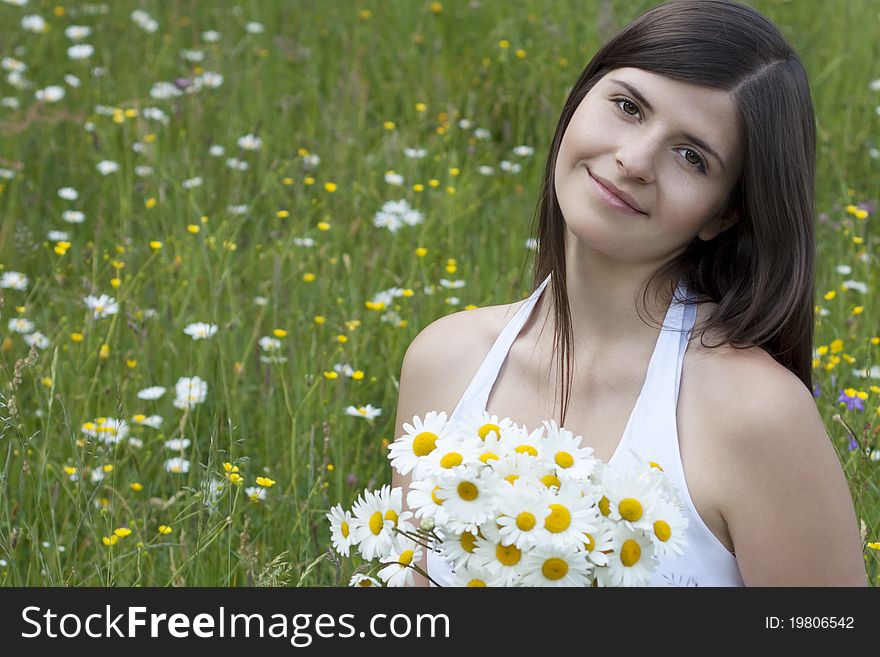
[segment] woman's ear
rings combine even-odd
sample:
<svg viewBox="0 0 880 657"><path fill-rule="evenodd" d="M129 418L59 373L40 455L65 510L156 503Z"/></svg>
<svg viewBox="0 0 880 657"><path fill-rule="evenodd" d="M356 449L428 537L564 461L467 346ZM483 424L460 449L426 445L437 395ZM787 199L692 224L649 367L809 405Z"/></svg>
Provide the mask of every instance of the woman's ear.
<svg viewBox="0 0 880 657"><path fill-rule="evenodd" d="M735 224L739 219L739 215L737 211L732 209L728 209L722 213L703 227L698 234L699 238L704 241L709 241Z"/></svg>

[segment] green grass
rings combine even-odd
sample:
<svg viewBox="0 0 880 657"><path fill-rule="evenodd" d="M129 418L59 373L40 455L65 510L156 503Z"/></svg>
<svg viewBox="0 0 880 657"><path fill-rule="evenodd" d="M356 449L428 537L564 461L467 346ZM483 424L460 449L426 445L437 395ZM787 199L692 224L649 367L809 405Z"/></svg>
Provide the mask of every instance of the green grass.
<svg viewBox="0 0 880 657"><path fill-rule="evenodd" d="M230 3L111 2L62 6L33 0L23 8L0 2L0 55L25 62L29 89L3 82L0 97L18 99L18 107L0 106L0 168L16 174L0 180L0 269L28 275L27 290L3 289L0 334L0 585L327 585L347 582L352 567L326 558L330 533L323 514L337 501L348 507L362 490L391 481L383 440L392 440L402 353L417 333L437 317L465 307L512 302L530 291L518 272L533 256L526 243L544 160L567 89L606 36L655 3L615 0L599 18L601 2L518 2L445 2L436 14L428 2L241 2L238 15ZM851 374L878 362L877 262L873 211L862 221L844 208L878 201L878 92L870 89L876 57L863 25L878 18L876 1L750 2L779 25L803 58L811 77L820 135L818 191L820 253L817 303L830 312L818 318L817 346L834 347L819 358L814 376L824 393L816 400L846 470L869 541L879 541L878 463L848 449L847 431L834 414L877 444L878 382ZM170 99L151 98L153 83L197 76L199 68L223 75L223 85ZM383 202L405 198L426 220L393 233L372 223ZM99 417L124 418L141 444L106 444L82 431ZM175 381L195 374L208 383L207 399L187 413L173 406ZM68 59L67 25L91 25L94 54L84 62ZM14 317L25 317L49 340L29 359L24 336L7 328ZM82 300L88 294L115 296L120 312L94 320ZM285 363L262 363L260 339L277 329ZM841 389L867 392L864 412L844 409L835 401ZM244 484L227 483L212 502L209 482L226 478L224 463L236 464ZM193 341L182 329L195 321L219 326L212 339ZM58 103L37 103L34 92L55 83L67 89ZM41 14L50 30L37 34L20 28L22 15ZM277 482L253 503L244 491L261 475ZM150 34L130 18L133 9L144 8L160 25ZM392 287L411 291L379 309L368 302ZM191 461L189 473L166 473L164 460L177 454ZM373 421L351 416L344 409L370 404L382 411ZM875 586L880 574L877 551L866 547L866 567ZM137 391L157 384L168 389L156 402L137 398ZM260 135L260 150L240 150L236 141L247 133ZM136 414L163 416L158 429L134 423ZM83 211L85 222L71 225L61 218L67 208ZM102 159L119 163L120 170L104 177L95 168ZM172 437L192 442L180 455L163 446ZM69 233L67 250L47 238L51 229ZM868 294L840 288L847 278L866 283ZM108 548L102 542L121 526L132 531ZM364 376L326 376L343 363ZM189 62L180 55L185 48L204 52L203 62ZM144 118L149 107L161 108L169 122ZM404 157L405 147L427 149L423 160ZM79 190L75 202L57 196L63 186ZM531 158L512 154L518 144L535 147ZM501 170L502 159L522 164L518 174ZM248 162L245 172L226 166L231 156ZM405 177L403 186L386 183L389 169ZM467 281L463 289L444 289L441 279ZM198 175L204 185L186 190L180 183ZM264 24L262 34L245 31L248 20ZM217 43L201 39L207 29L222 33ZM320 155L320 165L308 167L305 154ZM64 83L66 73L82 81L77 89ZM475 127L491 131L489 139L474 138ZM211 144L226 147L222 157L209 154ZM495 168L490 177L476 171L481 164Z"/></svg>

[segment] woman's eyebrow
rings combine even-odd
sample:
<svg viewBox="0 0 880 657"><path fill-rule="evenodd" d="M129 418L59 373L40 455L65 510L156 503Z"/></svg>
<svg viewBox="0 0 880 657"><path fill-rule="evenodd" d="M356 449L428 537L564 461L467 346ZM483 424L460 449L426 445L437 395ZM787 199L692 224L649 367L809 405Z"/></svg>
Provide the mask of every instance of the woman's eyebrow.
<svg viewBox="0 0 880 657"><path fill-rule="evenodd" d="M653 112L654 108L646 98L642 95L640 91L625 81L610 78L610 82L618 84L626 89L643 105L650 111ZM702 148L715 157L723 169L725 168L724 163L719 154L704 141L699 138L687 133L682 133L685 138Z"/></svg>

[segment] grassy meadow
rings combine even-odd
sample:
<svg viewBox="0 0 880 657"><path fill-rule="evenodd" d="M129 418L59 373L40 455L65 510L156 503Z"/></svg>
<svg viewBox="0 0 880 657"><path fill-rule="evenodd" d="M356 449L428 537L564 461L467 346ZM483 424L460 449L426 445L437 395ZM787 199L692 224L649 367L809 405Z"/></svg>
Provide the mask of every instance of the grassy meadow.
<svg viewBox="0 0 880 657"><path fill-rule="evenodd" d="M346 586L354 566L332 558L326 512L337 502L348 508L361 492L391 482L386 447L393 440L401 359L421 328L442 315L472 307L511 302L529 294L534 241L529 233L550 139L570 85L604 39L656 2L645 0L400 1L61 2L0 1L0 586ZM880 195L880 92L876 41L867 34L880 18L877 0L748 1L778 24L801 55L811 77L819 132L816 402L846 471L864 530L866 567L872 585L880 584L880 445L880 329L877 200Z"/></svg>

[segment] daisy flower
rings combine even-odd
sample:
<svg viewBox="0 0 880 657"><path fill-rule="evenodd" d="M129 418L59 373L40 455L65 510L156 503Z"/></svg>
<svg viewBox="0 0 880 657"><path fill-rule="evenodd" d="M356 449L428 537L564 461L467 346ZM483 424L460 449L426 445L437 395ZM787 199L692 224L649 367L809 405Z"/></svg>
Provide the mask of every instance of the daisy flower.
<svg viewBox="0 0 880 657"><path fill-rule="evenodd" d="M93 319L99 319L117 313L119 308L115 299L103 293L99 298L92 295L82 298L89 309L93 311Z"/></svg>
<svg viewBox="0 0 880 657"><path fill-rule="evenodd" d="M652 515L652 530L648 534L653 543L655 553L658 557L671 556L675 558L682 555L686 544L685 531L689 524L688 518L681 512L676 504L661 498L656 503Z"/></svg>
<svg viewBox="0 0 880 657"><path fill-rule="evenodd" d="M498 497L503 481L490 468L479 471L471 467L455 467L439 478L436 497L442 501L444 509L449 515L447 522L450 529L455 532L469 531L475 533L480 525L494 516Z"/></svg>
<svg viewBox="0 0 880 657"><path fill-rule="evenodd" d="M64 33L70 40L78 40L89 37L93 30L87 26L72 25L65 28Z"/></svg>
<svg viewBox="0 0 880 657"><path fill-rule="evenodd" d="M175 451L182 451L188 448L191 443L190 439L184 438L176 438L164 441L164 446L168 449Z"/></svg>
<svg viewBox="0 0 880 657"><path fill-rule="evenodd" d="M654 508L661 493L661 479L650 475L650 471L640 474L633 468L621 466L604 468L601 479L601 486L608 501L609 517L615 521L620 521L632 530L653 531L653 518Z"/></svg>
<svg viewBox="0 0 880 657"><path fill-rule="evenodd" d="M257 150L261 147L262 143L260 138L252 134L248 134L237 139L237 143L240 148L244 150Z"/></svg>
<svg viewBox="0 0 880 657"><path fill-rule="evenodd" d="M473 561L473 565L487 571L491 577L495 579L495 585L506 587L513 586L519 580L523 573L523 551L511 544L506 545L499 541L495 541L487 538L477 538Z"/></svg>
<svg viewBox="0 0 880 657"><path fill-rule="evenodd" d="M390 551L393 535L392 529L395 523L390 519L386 519L385 514L387 509L378 495L372 491L364 491L361 497L356 500L352 508L353 517L350 526L353 543L357 544L360 554L367 560L372 560Z"/></svg>
<svg viewBox="0 0 880 657"><path fill-rule="evenodd" d="M71 210L67 209L62 214L62 218L65 222L73 224L82 224L85 220L85 215L83 212L76 210Z"/></svg>
<svg viewBox="0 0 880 657"><path fill-rule="evenodd" d="M572 481L565 481L561 487L542 491L543 502L550 512L546 517L543 524L537 528L535 536L542 542L548 542L557 547L573 546L580 542L585 532L596 531L598 527L598 515L590 497L581 494L581 486Z"/></svg>
<svg viewBox="0 0 880 657"><path fill-rule="evenodd" d="M64 97L64 87L58 86L57 84L53 84L43 89L38 89L34 94L37 100L40 100L49 103L56 103Z"/></svg>
<svg viewBox="0 0 880 657"><path fill-rule="evenodd" d="M164 467L167 472L174 473L185 473L189 472L190 466L190 461L181 457L173 457L165 461Z"/></svg>
<svg viewBox="0 0 880 657"><path fill-rule="evenodd" d="M206 339L212 337L216 332L218 328L216 324L198 323L192 323L183 328L184 333L191 336L193 340Z"/></svg>
<svg viewBox="0 0 880 657"><path fill-rule="evenodd" d="M435 544L439 551L452 566L453 570L456 571L460 568L469 565L475 552L477 539L483 538L483 534L479 531L475 532L466 531L444 535L442 531L436 529L436 533L441 539Z"/></svg>
<svg viewBox="0 0 880 657"><path fill-rule="evenodd" d="M609 556L608 567L595 570L598 586L643 586L650 582L650 578L657 566L657 560L653 558L653 548L651 540L640 531L633 531L621 524L615 528L612 538L613 551Z"/></svg>
<svg viewBox="0 0 880 657"><path fill-rule="evenodd" d="M350 587L381 587L381 583L374 578L362 573L354 573L351 578L348 585Z"/></svg>
<svg viewBox="0 0 880 657"><path fill-rule="evenodd" d="M136 424L146 426L156 429L160 429L163 420L162 416L155 414L148 417L143 414L136 414L131 420Z"/></svg>
<svg viewBox="0 0 880 657"><path fill-rule="evenodd" d="M416 571L412 568L412 564L418 564L422 558L423 550L421 546L411 539L399 535L393 540L391 552L380 560L384 563L389 564L377 572L378 577L389 587L412 587L414 583L414 575Z"/></svg>
<svg viewBox="0 0 880 657"><path fill-rule="evenodd" d="M486 462L497 475L511 485L522 477L531 478L537 481L539 476L536 467L538 461L526 454L519 454L514 452L510 452L503 455L497 460L493 459Z"/></svg>
<svg viewBox="0 0 880 657"><path fill-rule="evenodd" d="M96 168L101 174L106 176L119 170L120 165L114 161L107 160L103 160L97 164Z"/></svg>
<svg viewBox="0 0 880 657"><path fill-rule="evenodd" d="M543 426L529 433L526 428L515 425L510 431L505 432L502 437L502 441L507 450L537 458L539 454L539 448L543 439Z"/></svg>
<svg viewBox="0 0 880 657"><path fill-rule="evenodd" d="M77 200L78 196L78 192L75 188L69 187L63 187L58 189L57 193L60 198L67 200Z"/></svg>
<svg viewBox="0 0 880 657"><path fill-rule="evenodd" d="M8 325L8 330L21 334L31 333L34 330L35 326L32 321L25 318L14 318L9 320Z"/></svg>
<svg viewBox="0 0 880 657"><path fill-rule="evenodd" d="M73 60L78 60L85 59L91 56L94 51L94 47L88 44L77 44L69 47L67 50L68 57Z"/></svg>
<svg viewBox="0 0 880 657"><path fill-rule="evenodd" d="M603 518L597 523L598 527L596 530L585 532L583 542L577 545L578 549L584 552L587 559L597 566L605 566L609 563L609 558L608 554L613 550L613 536L616 525L611 521Z"/></svg>
<svg viewBox="0 0 880 657"><path fill-rule="evenodd" d="M34 345L41 349L45 349L50 345L50 341L45 335L38 331L25 335L23 339L29 346Z"/></svg>
<svg viewBox="0 0 880 657"><path fill-rule="evenodd" d="M582 436L575 437L572 432L558 426L554 419L543 423L547 431L547 436L541 443L539 447L539 458L554 464L558 472L563 471L575 479L585 479L589 477L595 467L596 459L593 455L593 448L582 446Z"/></svg>
<svg viewBox="0 0 880 657"><path fill-rule="evenodd" d="M0 288L22 290L26 290L29 280L27 276L17 271L5 271L0 278Z"/></svg>
<svg viewBox="0 0 880 657"><path fill-rule="evenodd" d="M547 545L538 546L524 555L524 572L518 584L527 587L589 587L592 581L590 574L592 564L579 552L572 547L563 548Z"/></svg>
<svg viewBox="0 0 880 657"><path fill-rule="evenodd" d="M433 518L436 524L444 524L448 518L448 514L442 506L443 502L436 494L439 488L434 478L412 480L406 497L407 507L414 510L415 517L420 518Z"/></svg>
<svg viewBox="0 0 880 657"><path fill-rule="evenodd" d="M478 458L483 464L487 464L491 461L495 461L500 460L502 454L504 454L505 448L497 434L493 431L487 434L485 438L481 440L478 449Z"/></svg>
<svg viewBox="0 0 880 657"><path fill-rule="evenodd" d="M491 437L500 440L503 433L515 428L515 424L508 418L500 418L496 415L490 415L484 410L477 412L472 412L465 417L461 423L466 434L474 434L482 440L486 440Z"/></svg>
<svg viewBox="0 0 880 657"><path fill-rule="evenodd" d="M335 550L342 556L348 557L350 552L351 547L355 544L351 532L352 517L351 512L342 508L341 504L337 504L336 506L332 507L329 513L325 514L330 523L331 537L332 544Z"/></svg>
<svg viewBox="0 0 880 657"><path fill-rule="evenodd" d="M496 579L487 569L474 565L469 564L456 569L450 576L449 582L451 587L490 587L497 586Z"/></svg>
<svg viewBox="0 0 880 657"><path fill-rule="evenodd" d="M423 469L419 472L424 476L440 475L462 466L482 467L482 463L479 459L480 440L473 438L468 438L457 431L443 436L436 441L434 449L424 457Z"/></svg>
<svg viewBox="0 0 880 657"><path fill-rule="evenodd" d="M198 404L204 402L207 394L207 383L197 376L191 377L181 377L176 384L176 398L174 402L175 407L181 409L187 408L192 409Z"/></svg>
<svg viewBox="0 0 880 657"><path fill-rule="evenodd" d="M115 444L126 438L129 431L128 424L123 420L117 420L111 417L98 417L95 422L87 422L82 427L82 432L91 437L96 437L108 444Z"/></svg>
<svg viewBox="0 0 880 657"><path fill-rule="evenodd" d="M257 502L266 499L266 489L262 487L258 486L245 487L245 493L252 502Z"/></svg>
<svg viewBox="0 0 880 657"><path fill-rule="evenodd" d="M371 420L381 415L381 409L375 408L370 403L365 406L357 407L351 405L345 408L345 413L352 416Z"/></svg>
<svg viewBox="0 0 880 657"><path fill-rule="evenodd" d="M407 423L403 424L404 433L389 445L389 458L396 471L402 475L406 475L413 471L413 479L422 479L427 467L424 463L424 459L435 450L437 441L454 431L454 427L447 424L447 416L445 412L429 411L423 420L418 416L412 417L412 424Z"/></svg>
<svg viewBox="0 0 880 657"><path fill-rule="evenodd" d="M152 386L138 391L137 396L139 399L148 400L155 400L164 395L166 389L161 386Z"/></svg>
<svg viewBox="0 0 880 657"><path fill-rule="evenodd" d="M551 511L545 500L545 496L538 490L519 480L512 488L507 490L504 495L499 496L497 522L500 527L499 533L504 543L514 543L518 548L526 550L540 542L540 529L544 524Z"/></svg>

